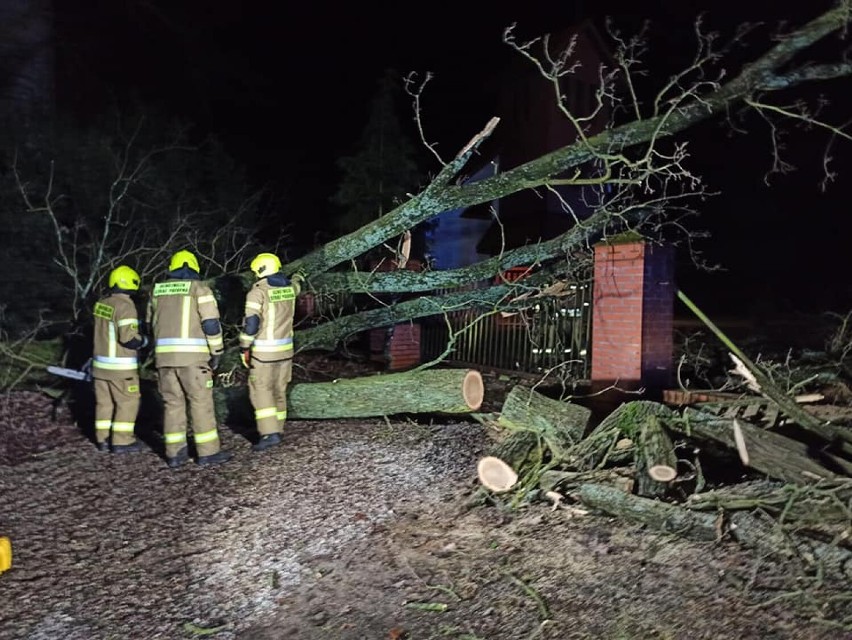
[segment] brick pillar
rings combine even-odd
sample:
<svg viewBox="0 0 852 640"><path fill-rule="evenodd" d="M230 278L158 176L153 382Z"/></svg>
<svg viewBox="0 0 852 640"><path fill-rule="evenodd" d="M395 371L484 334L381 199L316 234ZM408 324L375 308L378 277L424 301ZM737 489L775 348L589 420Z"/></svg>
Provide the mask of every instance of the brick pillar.
<svg viewBox="0 0 852 640"><path fill-rule="evenodd" d="M369 330L369 338L370 360L378 362L384 362L388 371L397 371L410 368L420 364L420 324L409 322L387 327L377 328ZM395 262L387 260L377 264L371 264L369 268L379 271L393 271L399 267ZM424 266L420 260L413 259L408 261L404 268L413 271L421 271Z"/></svg>
<svg viewBox="0 0 852 640"><path fill-rule="evenodd" d="M387 343L386 352L387 369L391 371L398 371L414 367L420 363L420 336L421 328L418 323L396 325L392 328L390 338Z"/></svg>
<svg viewBox="0 0 852 640"><path fill-rule="evenodd" d="M674 265L672 249L634 240L599 243L595 248L592 331L592 369L591 376L594 387L599 389L615 383L621 388L634 389L641 387L654 391L669 385L673 366L673 310L674 290L673 273Z"/></svg>

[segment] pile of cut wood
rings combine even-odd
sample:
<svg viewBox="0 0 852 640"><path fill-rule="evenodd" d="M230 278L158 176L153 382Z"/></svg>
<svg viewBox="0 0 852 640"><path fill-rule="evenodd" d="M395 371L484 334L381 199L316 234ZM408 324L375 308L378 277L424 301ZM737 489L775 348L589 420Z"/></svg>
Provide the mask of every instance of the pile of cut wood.
<svg viewBox="0 0 852 640"><path fill-rule="evenodd" d="M801 417L812 415L800 404L795 411L797 420L765 394L691 404L690 397L679 396L680 406L643 400L624 402L595 426L590 425L591 411L579 404L555 400L522 385L510 391L500 413L480 416L483 422L497 428L501 436L491 454L479 463L480 482L494 499L506 499L516 505L539 498L553 501L553 509L578 504L669 533L705 540L731 539L766 553L800 561L808 568L852 580L852 427Z"/></svg>

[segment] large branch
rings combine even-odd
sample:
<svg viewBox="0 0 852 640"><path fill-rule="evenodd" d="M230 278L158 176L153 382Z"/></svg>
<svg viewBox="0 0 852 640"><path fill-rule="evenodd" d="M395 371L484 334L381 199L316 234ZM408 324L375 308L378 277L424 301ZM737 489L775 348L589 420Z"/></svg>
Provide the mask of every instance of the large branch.
<svg viewBox="0 0 852 640"><path fill-rule="evenodd" d="M594 212L590 217L553 239L523 246L463 268L448 270L439 270L419 272L404 270L385 272L327 272L311 279L312 287L324 291L346 291L352 293L372 293L417 292L456 287L478 281L486 280L503 271L518 266L531 266L558 257L562 258L586 247L591 240L602 234L613 221L613 214L604 208ZM640 220L650 212L646 209L637 208L632 211L619 214L619 222Z"/></svg>
<svg viewBox="0 0 852 640"><path fill-rule="evenodd" d="M608 154L616 153L634 146L674 135L718 114L724 113L737 103L759 91L774 91L791 88L804 82L842 75L852 71L847 65L838 65L832 70L824 66L804 68L799 72L784 72L783 67L797 55L850 22L850 12L841 4L781 40L761 57L745 67L735 79L711 92L698 96L692 101L657 117L634 121L605 131L540 157L506 172L480 181L452 186L450 182L464 166L474 151L496 124L493 120L437 177L423 192L381 218L352 233L332 241L319 249L285 266L287 273L303 267L309 274L319 274L350 260L445 211L492 201L529 188L543 185L566 171Z"/></svg>
<svg viewBox="0 0 852 640"><path fill-rule="evenodd" d="M565 263L558 263L551 268L537 272L524 279L522 283L500 284L486 288L453 292L441 295L425 296L340 317L311 328L295 332L295 344L298 351L313 350L333 350L340 341L359 332L376 327L388 326L420 318L478 307L484 307L495 310L516 310L530 304L528 300L517 298L523 293L535 292L535 287L547 282Z"/></svg>

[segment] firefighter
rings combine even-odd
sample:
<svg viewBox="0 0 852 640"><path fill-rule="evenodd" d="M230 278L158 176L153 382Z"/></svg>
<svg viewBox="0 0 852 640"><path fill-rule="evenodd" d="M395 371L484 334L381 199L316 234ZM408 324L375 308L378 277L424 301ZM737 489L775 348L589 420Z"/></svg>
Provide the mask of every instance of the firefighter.
<svg viewBox="0 0 852 640"><path fill-rule="evenodd" d="M280 444L287 413L286 388L292 377L293 340L293 322L296 298L300 291L301 274L295 274L292 281L281 272L281 262L275 254L261 253L254 258L250 266L257 280L246 296L244 324L239 341L242 364L249 369L249 393L260 438L252 447L254 451L263 451Z"/></svg>
<svg viewBox="0 0 852 640"><path fill-rule="evenodd" d="M135 437L134 429L140 402L138 351L148 345L148 340L140 331L137 308L130 296L139 290L141 276L129 266L121 265L110 272L108 279L109 288L106 296L96 302L93 310L94 326L92 373L96 403L95 412L95 434L98 450L105 452L110 452L110 435L113 453L128 453L141 450L142 446Z"/></svg>
<svg viewBox="0 0 852 640"><path fill-rule="evenodd" d="M218 307L211 289L200 280L198 259L190 251L182 250L172 255L166 280L155 284L149 304L147 318L153 332L155 364L157 369L159 389L164 403L164 438L168 467L178 468L189 460L187 445L187 401L188 401L198 465L209 466L226 462L233 457L233 453L221 450L213 399L213 376L224 349Z"/></svg>

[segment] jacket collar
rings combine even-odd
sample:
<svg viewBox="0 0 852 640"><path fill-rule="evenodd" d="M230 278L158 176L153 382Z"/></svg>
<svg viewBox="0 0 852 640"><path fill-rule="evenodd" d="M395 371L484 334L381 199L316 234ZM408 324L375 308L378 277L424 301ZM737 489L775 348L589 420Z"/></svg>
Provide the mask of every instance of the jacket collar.
<svg viewBox="0 0 852 640"><path fill-rule="evenodd" d="M270 286L276 287L287 286L290 284L290 280L281 272L278 272L265 277Z"/></svg>
<svg viewBox="0 0 852 640"><path fill-rule="evenodd" d="M186 266L183 266L178 269L168 272L167 277L171 279L182 280L200 280L200 276L198 273Z"/></svg>

